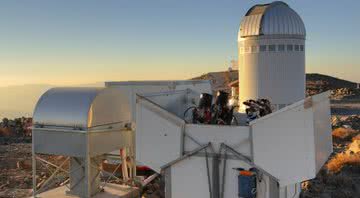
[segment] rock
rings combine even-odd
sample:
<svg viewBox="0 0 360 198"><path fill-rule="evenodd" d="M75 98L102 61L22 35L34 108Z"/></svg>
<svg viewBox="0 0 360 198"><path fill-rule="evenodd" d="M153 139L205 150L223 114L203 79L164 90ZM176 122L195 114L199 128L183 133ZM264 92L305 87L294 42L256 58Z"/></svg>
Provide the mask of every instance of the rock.
<svg viewBox="0 0 360 198"><path fill-rule="evenodd" d="M17 164L17 169L21 169L30 170L32 169L32 161L30 160L20 160L22 161L18 161Z"/></svg>

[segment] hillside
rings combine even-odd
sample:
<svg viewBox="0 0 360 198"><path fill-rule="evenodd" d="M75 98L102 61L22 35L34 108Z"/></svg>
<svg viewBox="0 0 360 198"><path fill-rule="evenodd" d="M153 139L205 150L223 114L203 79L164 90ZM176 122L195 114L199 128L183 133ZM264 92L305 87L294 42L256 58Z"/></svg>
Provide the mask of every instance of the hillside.
<svg viewBox="0 0 360 198"><path fill-rule="evenodd" d="M207 73L197 77L192 78L192 80L210 80L214 91L221 90L225 90L229 89L228 84L233 81L238 80L238 71L236 70L232 70L234 71L229 71L211 72Z"/></svg>
<svg viewBox="0 0 360 198"><path fill-rule="evenodd" d="M332 90L333 99L347 99L360 98L360 91L356 89L357 87L357 83L341 79L334 77L321 74L313 73L306 74L306 95L312 95L329 90ZM238 80L238 71L222 71L220 72L212 72L193 78L193 80L210 80L212 84L214 91L221 90L229 90L228 83Z"/></svg>
<svg viewBox="0 0 360 198"><path fill-rule="evenodd" d="M324 91L331 90L332 92L332 99L337 100L358 100L360 97L360 91L357 87L357 83L337 78L325 75L319 74L307 74L306 77L306 90L307 95L313 95Z"/></svg>
<svg viewBox="0 0 360 198"><path fill-rule="evenodd" d="M0 99L0 118L5 117L12 118L25 116L26 118L31 116L36 103L40 96L47 90L53 87L52 85L44 84L38 84L36 85L10 86L6 87L0 87L0 93L2 93ZM356 83L320 74L307 74L306 77L307 91L307 95L311 95L328 90L334 90L334 95L341 95L340 99L343 99L343 95L351 96L360 95L359 90L355 89L357 85ZM214 91L221 90L229 90L228 83L238 80L238 71L234 71L230 71L210 72L197 77L191 78L195 80L210 80L213 87ZM94 84L78 85L79 86L94 86L96 87L103 86L103 83L92 83Z"/></svg>
<svg viewBox="0 0 360 198"><path fill-rule="evenodd" d="M330 89L347 88L354 89L357 87L357 83L341 79L330 76L325 75L321 74L313 73L309 73L311 74L306 74L306 79L307 83L316 82L323 82L329 90Z"/></svg>

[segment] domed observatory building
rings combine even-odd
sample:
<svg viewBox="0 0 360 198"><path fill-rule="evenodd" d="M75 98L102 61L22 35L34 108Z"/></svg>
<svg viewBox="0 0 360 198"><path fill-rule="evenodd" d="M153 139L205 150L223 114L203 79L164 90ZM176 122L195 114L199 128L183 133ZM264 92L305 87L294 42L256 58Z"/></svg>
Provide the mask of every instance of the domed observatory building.
<svg viewBox="0 0 360 198"><path fill-rule="evenodd" d="M285 3L279 1L268 4L255 5L247 12L241 23L238 35L239 65L239 93L240 109L245 110L243 102L249 99L254 99L265 98L270 99L276 110L305 98L305 42L306 32L304 24L299 15Z"/></svg>

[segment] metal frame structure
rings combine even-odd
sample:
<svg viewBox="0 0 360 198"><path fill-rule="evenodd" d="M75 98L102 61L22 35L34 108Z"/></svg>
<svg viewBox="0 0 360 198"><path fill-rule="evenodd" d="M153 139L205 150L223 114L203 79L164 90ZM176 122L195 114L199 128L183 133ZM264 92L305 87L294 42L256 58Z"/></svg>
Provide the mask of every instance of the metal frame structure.
<svg viewBox="0 0 360 198"><path fill-rule="evenodd" d="M130 161L132 162L130 175L124 174L124 182L127 182L129 175L132 179L136 173L136 168L134 150L133 146L134 132L131 127L129 114L120 113L129 109L123 104L128 100L117 89L111 88L55 88L49 90L39 99L34 112L34 123L32 136L33 140L32 160L33 168L33 190L34 198L38 193L43 191L47 184L61 172L66 172L69 177L69 194L78 195L82 197L89 197L103 190L111 178L122 180L115 176L115 172L119 169L119 165L113 173L109 173L101 169L98 161L105 159L108 153L129 147L129 156L124 151L120 157L123 166L122 169L125 174L126 171L127 157L130 157ZM54 172L48 169L51 173L50 177L37 190L36 177L36 163L37 161L57 168ZM39 157L38 154L45 154L67 156L66 160L59 166ZM110 176L104 183L100 185L100 174ZM70 171L64 170L63 166L69 161L70 166Z"/></svg>
<svg viewBox="0 0 360 198"><path fill-rule="evenodd" d="M331 155L331 139L317 148L313 147L317 142L330 136L329 129L329 92L321 94L297 102L273 113L242 126L201 125L185 123L180 112L188 106L187 101L195 100L185 96L187 92L182 95L177 92L172 92L138 95L137 99L136 128L137 160L162 173L165 179L166 198L171 198L195 196L200 197L231 197L231 194L235 193L236 189L227 185L234 186L234 173L230 169L235 167L256 170L261 187L260 193L265 197L285 198L291 195L283 195L293 193L295 197L299 195L298 182L313 178L316 174L315 167L325 162L322 158ZM187 178L199 184L197 188L182 184ZM290 151L297 154L289 155L289 151L280 145L289 144L296 147ZM271 150L282 147L282 151L276 154ZM307 157L317 154L323 157L311 158ZM163 143L167 146L152 147ZM204 192L209 191L209 194L196 192L196 190ZM203 163L202 159L206 159L206 168ZM299 141L293 142L295 136ZM286 155L287 159L278 156ZM161 152L164 148L168 152ZM182 97L187 99L177 100ZM272 159L276 155L276 161ZM211 184L205 186L205 182ZM308 165L308 169L303 168Z"/></svg>
<svg viewBox="0 0 360 198"><path fill-rule="evenodd" d="M147 87L136 83L135 88L126 84L102 89L55 89L46 94L40 99L34 114L33 143L33 191L34 197L45 188L61 171L71 175L65 183L70 182L70 193L89 198L96 193L103 190L111 179L127 182L127 178L116 177L115 172L120 169L120 164L110 173L101 169L97 161L106 157L119 157L123 162L123 171L128 169L125 167L127 157L121 151L120 155L107 153L124 148L129 148L132 169L129 176L133 178L136 174L135 159L158 172L139 184L145 185L162 173L165 177L166 198L191 197L206 198L233 197L236 192L236 173L230 170L236 168L255 168L259 173L259 177L265 181L263 185L264 189L276 189L263 196L267 198L287 198L280 194L293 184L313 177L318 170L314 167L320 166L331 151L331 139L315 147L318 141L328 138L329 93L320 94L296 103L251 122L246 126L244 121L232 126L190 124L185 122L183 112L190 107L198 103L200 91L210 92L210 87L202 83L198 88L196 84L184 85L169 84L149 86L156 92L145 91ZM36 188L36 164L37 160L51 172L50 177ZM42 158L37 154L47 154L68 156L60 165L54 164ZM295 136L301 141L290 143L296 155L288 155L281 144L289 143ZM100 186L99 175L105 175L109 177ZM64 165L70 161L70 170L65 170ZM287 155L286 159L279 158L278 155ZM194 185L183 181L194 180ZM54 172L48 166L55 167ZM69 119L73 114L75 119ZM308 165L309 170L303 169ZM133 184L138 181L130 180Z"/></svg>
<svg viewBox="0 0 360 198"><path fill-rule="evenodd" d="M69 161L71 157L67 157L62 161L60 165L57 165L51 162L40 157L33 150L32 155L32 161L33 167L32 165L33 185L33 191L32 193L34 198L39 194L47 190L46 188L49 183L56 178L57 175L61 172L68 174L65 176L69 178L62 182L67 189L71 191L71 187L68 185L70 174L77 171L77 170L82 168L87 169L90 167L96 168L99 172L97 173L103 176L107 175L107 179L103 182L102 182L98 192L102 192L107 184L109 183L112 178L119 182L127 183L131 186L135 186L135 182L132 172L130 176L131 180L122 179L116 176L115 175L119 168L126 162L126 158L124 159L120 154L115 157L123 162L117 165L113 172L108 172L101 168L101 166L92 160L91 160L90 164L85 162L80 164L78 168L71 171L66 170L62 167ZM51 173L49 177L40 184L37 184L36 177L37 169L36 162L40 162L43 167L47 168L47 171ZM151 181L156 176L154 175L146 183L142 184L145 185ZM77 186L84 178L83 176L78 182L73 185ZM51 171L48 167L49 166L56 168L55 171ZM104 159L110 157L105 154L103 157ZM115 154L111 154L110 158L114 158ZM89 185L94 182L93 180Z"/></svg>

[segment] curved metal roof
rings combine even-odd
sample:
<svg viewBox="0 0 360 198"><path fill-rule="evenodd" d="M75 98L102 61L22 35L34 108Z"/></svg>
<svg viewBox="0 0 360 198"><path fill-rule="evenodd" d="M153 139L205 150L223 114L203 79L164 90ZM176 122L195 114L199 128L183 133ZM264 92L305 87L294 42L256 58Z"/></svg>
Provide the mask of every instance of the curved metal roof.
<svg viewBox="0 0 360 198"><path fill-rule="evenodd" d="M245 16L242 20L240 26L239 37L257 36L262 35L294 35L304 37L306 36L306 31L305 26L302 20L298 14L285 3L280 1L276 1L269 4L262 4L256 5L249 9Z"/></svg>
<svg viewBox="0 0 360 198"><path fill-rule="evenodd" d="M125 104L128 101L126 96L118 90L113 88L53 88L44 93L39 100L34 111L33 119L35 125L41 125L45 127L69 127L80 130L84 130L95 127L100 126L117 123L124 123L129 122L130 118L129 112L130 112L128 105Z"/></svg>

